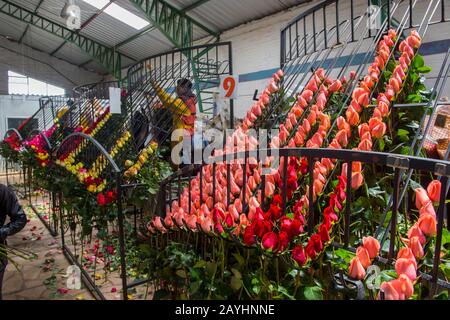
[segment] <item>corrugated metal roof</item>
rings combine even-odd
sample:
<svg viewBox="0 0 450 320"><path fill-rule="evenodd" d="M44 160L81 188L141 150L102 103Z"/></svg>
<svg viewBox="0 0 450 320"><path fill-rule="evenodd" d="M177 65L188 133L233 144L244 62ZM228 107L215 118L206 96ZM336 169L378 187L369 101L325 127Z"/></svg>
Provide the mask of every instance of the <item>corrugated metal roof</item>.
<svg viewBox="0 0 450 320"><path fill-rule="evenodd" d="M187 12L187 15L212 30L221 32L253 20L275 13L306 1L307 0L209 0ZM85 36L111 47L123 42L141 32L114 18L105 13L101 13L79 32ZM123 67L134 62L130 59L140 60L150 56L170 50L173 46L169 40L156 28L121 46L117 50L131 58L124 57L122 63ZM38 28L30 27L23 41L26 44L48 53L52 52L65 41ZM38 14L52 21L65 25L65 20L59 16L66 0L43 0L38 10ZM19 40L26 28L26 24L0 13L0 34ZM67 43L54 55L75 64L87 63L89 56L74 45ZM98 9L80 0L75 1L81 10L81 19L82 25L97 13ZM146 19L145 14L128 0L115 0L116 4L142 18ZM41 0L8 0L31 11L35 11ZM187 8L199 0L165 0L179 10ZM197 40L208 36L208 32L195 25L194 32L194 39ZM101 70L101 65L96 62L90 62L85 65L86 69Z"/></svg>
<svg viewBox="0 0 450 320"><path fill-rule="evenodd" d="M26 27L26 25L16 19L10 17L5 15L0 14L0 31L1 35L13 38L18 40L21 36Z"/></svg>

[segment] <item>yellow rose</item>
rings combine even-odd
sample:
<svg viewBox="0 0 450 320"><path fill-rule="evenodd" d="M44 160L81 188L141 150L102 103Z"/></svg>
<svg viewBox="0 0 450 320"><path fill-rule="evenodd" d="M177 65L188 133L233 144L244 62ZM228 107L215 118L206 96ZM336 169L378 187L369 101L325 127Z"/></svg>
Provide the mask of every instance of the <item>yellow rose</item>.
<svg viewBox="0 0 450 320"><path fill-rule="evenodd" d="M89 185L87 189L88 191L89 192L93 193L97 190L96 189L95 185Z"/></svg>

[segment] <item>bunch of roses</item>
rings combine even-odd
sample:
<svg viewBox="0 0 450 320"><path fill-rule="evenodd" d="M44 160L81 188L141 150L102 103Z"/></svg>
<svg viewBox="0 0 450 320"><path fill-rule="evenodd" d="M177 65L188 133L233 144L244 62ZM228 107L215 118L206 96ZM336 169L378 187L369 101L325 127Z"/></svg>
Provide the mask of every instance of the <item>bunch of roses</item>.
<svg viewBox="0 0 450 320"><path fill-rule="evenodd" d="M187 226L191 231L198 231L198 225L205 232L210 232L213 225L213 208L219 208L224 212L226 211L227 193L228 184L226 175L227 173L227 164L217 162L215 176L213 174L213 165L203 166L201 174L203 179L200 179L200 172L195 178L191 180L191 211L189 215L189 188L184 188L179 201L174 201L168 209L166 217L163 222L158 216L149 226L149 231L156 229L164 233L169 229L177 227L184 228ZM230 189L231 187L230 201L235 203L229 208L230 213L234 215L235 219L239 218L239 212L242 212L242 202L236 198L241 192L241 188L243 185L244 166L237 160L233 160L230 165ZM232 136L227 138L225 150L215 150L214 156L224 155L224 151L231 153L244 150L256 150L257 142L255 138L246 134L242 128L238 128L234 131ZM247 172L251 172L257 165L256 158L252 157L247 164ZM217 181L215 191L213 195L213 178ZM202 194L200 199L200 180L202 183Z"/></svg>
<svg viewBox="0 0 450 320"><path fill-rule="evenodd" d="M250 111L246 115L246 116L243 120L242 124L242 128L245 130L249 129L253 127L256 121L263 113L265 109L270 103L270 97L274 94L279 91L279 84L282 80L284 76L284 71L280 69L273 75L271 80L256 103L252 106Z"/></svg>
<svg viewBox="0 0 450 320"><path fill-rule="evenodd" d="M13 132L10 136L4 139L3 142L4 142L8 145L10 149L16 151L16 152L20 152L22 147L19 137L16 132ZM29 117L23 122L22 123L17 129L19 132L23 130L24 127L28 124L32 117Z"/></svg>
<svg viewBox="0 0 450 320"><path fill-rule="evenodd" d="M389 300L404 300L410 298L414 292L414 282L417 278L418 260L423 259L425 255L423 247L428 240L436 235L437 227L436 215L433 203L438 205L442 186L439 181L435 180L428 185L427 190L421 188L415 189L416 197L416 207L419 211L419 219L409 230L407 234L407 239L402 239L407 246L399 250L395 264L395 268L398 278L381 284L380 291L384 293L384 299Z"/></svg>
<svg viewBox="0 0 450 320"><path fill-rule="evenodd" d="M76 156L82 151L83 147L81 143L83 139L79 138L72 142L74 143L72 149L63 154L60 158L55 161L56 164L64 168L76 176L80 182L84 183L88 191L92 193L101 192L106 188L106 181L101 178L99 178L97 172L100 172L97 168L89 173L82 162L75 163ZM91 127L88 128L82 131L94 137L98 131L104 126L111 117L110 108L108 107L100 115Z"/></svg>
<svg viewBox="0 0 450 320"><path fill-rule="evenodd" d="M93 138L97 134L99 130L101 130L111 117L110 107L107 107L96 119L91 126L87 127L80 126L78 129L79 131L92 136ZM71 149L67 151L59 157L60 162L65 162L67 159L72 160L73 159L72 164L77 154L81 152L82 148L80 145L83 140L80 138L73 141Z"/></svg>
<svg viewBox="0 0 450 320"><path fill-rule="evenodd" d="M7 144L11 150L13 150L19 152L21 149L21 145L20 140L18 136L14 131L10 136L4 139L3 142Z"/></svg>
<svg viewBox="0 0 450 320"><path fill-rule="evenodd" d="M152 141L149 145L149 146L145 148L139 153L137 162L133 163L130 159L125 162L125 167L129 168L125 171L124 176L127 178L129 178L137 175L138 173L148 160L151 155L156 151L158 147L158 143L154 141Z"/></svg>
<svg viewBox="0 0 450 320"><path fill-rule="evenodd" d="M244 236L244 243L250 245L254 243L257 234L262 241L263 247L271 251L284 251L283 243L289 243L293 237L302 231L303 222L295 219L292 224L288 219L281 223L283 229L280 234L281 246L275 250L274 246L278 241L278 236L271 232L270 219L279 220L281 213L281 196L276 197L275 203L271 204L272 211L265 215L259 207L261 195L259 190L257 196L252 196L261 182L262 166L250 157L247 167L246 201L250 208L248 216L242 213L242 191L239 186L243 186L243 167L237 162L232 165L231 190L231 204L227 208L225 204L227 195L226 165L217 164L216 178L217 184L214 205L212 195L212 181L211 166L204 167L203 178L203 186L205 191L202 199L205 203L201 207L198 192L198 177L191 186L192 205L194 214L188 215L188 190L184 189L181 199L181 207L176 201L172 205L172 210L168 210L166 217L163 222L157 216L150 227L150 231L158 230L164 232L173 226L175 222L180 228L185 224L191 231L196 231L199 227L205 232L215 231L220 234L226 230L238 236L243 228L247 230ZM297 123L304 113L304 109L312 102L314 94L318 96L318 103L313 109L314 115L309 118L312 123L318 120L316 114L319 114L319 119L324 119L321 113L327 101L328 91L324 84L330 85L332 81L324 77L324 69L318 69L299 98L296 104L288 115L284 128L276 141L284 140L296 130ZM255 150L258 141L246 136L239 128L227 143L224 153L231 153L244 150ZM298 168L290 166L291 177L288 181L288 192L290 196L294 190L293 186L297 181L297 174ZM267 176L266 195L273 196L273 189L275 185L274 175ZM298 132L303 134L303 142L311 129L311 126L306 118ZM293 229L297 227L298 231L286 231L289 224ZM252 226L248 226L249 220L253 221ZM264 216L266 222L261 225ZM341 88L335 85L336 91ZM218 151L218 155L223 153ZM255 233L250 232L255 229Z"/></svg>
<svg viewBox="0 0 450 320"><path fill-rule="evenodd" d="M381 72L387 64L390 55L390 51L394 46L396 38L395 31L389 30L388 35L385 35L378 45L378 54L375 58L375 62L369 67L369 74L360 82L358 87L352 92L352 100L346 113L347 121L342 117L337 118L337 123L338 132L327 148L339 149L347 147L351 136L351 126L356 126L359 122L359 115L369 104L369 99L372 89L379 79ZM330 197L329 204L323 211L323 221L318 227L317 232L310 237L306 246L306 254L312 261L324 248L324 243L330 241L330 235L333 225L338 219L336 212L342 211L342 204L346 198L347 166L343 164L342 173L338 178L338 183ZM334 167L334 161L328 158L324 158L314 164L313 202L322 191L325 185L327 177ZM363 183L362 170L362 166L360 162L354 162L352 165L352 189L358 189ZM306 195L310 191L307 187L307 192L299 199L293 208L297 211L302 211L307 209L310 205ZM299 252L304 252L300 243L296 248L295 255L293 251L292 258L300 265L308 260L297 258Z"/></svg>
<svg viewBox="0 0 450 320"><path fill-rule="evenodd" d="M240 219L239 225L235 229L235 234L239 235L240 230L245 227L243 240L246 245L253 245L256 241L256 237L261 240L261 244L264 249L276 253L284 251L297 232L287 232L283 229L279 234L271 231L278 221L286 227L287 221L280 222L282 210L279 195L265 214L260 207L261 199L261 192L258 187L261 183L262 166L258 165L254 169L253 174L248 177L246 193L246 200L249 205L249 213L244 219ZM321 111L325 108L329 94L327 87L333 82L325 76L323 69L318 69L312 77L303 91L298 97L297 102L288 114L285 123L280 125L280 134L272 139L271 148L278 148L281 144L289 146L288 140L293 141L290 136L297 135L298 145L303 145L312 128L318 119L322 123L319 127L319 132L328 130L331 120ZM215 214L216 229L221 232L222 225L229 228L234 226L233 222L239 220L239 213L242 213L240 197L228 207L228 214ZM289 158L286 190L288 198L291 198L293 193L298 187L298 180L299 164L297 158ZM272 175L267 175L264 192L266 197L273 197L277 185L282 187L281 174L280 170ZM298 226L302 229L303 221L294 218L293 225ZM315 102L309 110L309 115L300 122L305 113L306 107ZM318 140L319 134L315 134L308 142ZM245 221L244 226L241 220ZM269 156L268 161L272 161Z"/></svg>
<svg viewBox="0 0 450 320"><path fill-rule="evenodd" d="M241 163L237 162L232 164L231 170L232 176L230 180L231 197L230 206L225 205L227 198L227 190L226 165L217 163L216 178L217 183L214 204L212 194L212 166L203 167L203 199L204 203L200 207L199 187L199 177L197 176L191 188L192 214L188 215L188 202L189 194L187 188L182 192L180 206L177 200L172 204L172 208L167 213L165 220L161 223L160 218L156 217L150 230L156 229L165 232L167 227L171 228L175 222L179 227L183 227L185 221L190 230L196 231L199 225L204 232L210 232L212 228L219 233L223 232L224 228L238 236L242 229L247 227L249 220L254 220L255 216L261 217L261 209L258 209L260 205L261 194L259 190L257 196L252 196L261 182L262 165L257 163L255 158L249 158L247 165L246 201L249 205L249 212L248 216L242 213L242 200L243 196L241 188L243 184L243 175L244 171ZM309 118L311 122L317 121L317 113L322 120L321 110L325 107L328 91L325 85L333 82L325 77L323 69L318 69L301 95L299 95L297 103L289 113L284 127L280 135L274 139L279 142L280 138L284 142L285 138L295 132L294 128L304 113L304 109L312 102L314 95L318 95L318 105L313 109L314 115ZM252 137L247 136L239 127L227 142L224 153L232 153L245 150L255 150L258 142ZM266 196L273 196L275 181L274 175L267 175ZM305 118L303 124L298 130L298 134L303 134L303 142L312 127ZM296 173L298 168L289 168L292 178L289 182L297 181ZM270 207L280 213L281 209L274 204ZM224 151L216 151L216 155L222 155ZM290 195L293 191L292 187L287 187ZM294 186L291 182L287 186Z"/></svg>
<svg viewBox="0 0 450 320"><path fill-rule="evenodd" d="M50 129L42 131L42 134L38 134L33 137L33 139L24 142L23 145L32 149L36 155L36 158L41 166L43 167L47 166L50 162L49 155L47 148L48 147L46 141L42 135L46 135L44 136L49 139L60 126L58 122L54 121L56 122Z"/></svg>
<svg viewBox="0 0 450 320"><path fill-rule="evenodd" d="M376 238L370 237L363 237L363 245L358 247L356 251L356 256L351 260L349 270L349 276L354 279L362 280L365 276L367 268L371 265L373 260L378 256L381 248L380 244Z"/></svg>
<svg viewBox="0 0 450 320"><path fill-rule="evenodd" d="M108 191L103 194L104 193L99 193L97 196L97 201L100 206L105 206L107 205L115 202L117 198L117 192L115 191L110 191L112 190Z"/></svg>

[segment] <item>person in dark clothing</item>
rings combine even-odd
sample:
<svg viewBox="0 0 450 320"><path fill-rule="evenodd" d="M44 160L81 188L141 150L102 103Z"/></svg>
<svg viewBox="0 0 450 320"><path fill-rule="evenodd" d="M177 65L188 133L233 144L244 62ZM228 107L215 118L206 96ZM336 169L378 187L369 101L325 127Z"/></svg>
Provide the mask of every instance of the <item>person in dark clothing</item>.
<svg viewBox="0 0 450 320"><path fill-rule="evenodd" d="M19 203L17 198L14 192L6 186L0 184L0 245L6 245L6 238L17 233L22 230L25 226L27 222L27 217ZM0 256L0 300L2 300L2 288L3 278L8 261L6 256ZM9 223L5 225L6 219L8 215L9 219Z"/></svg>

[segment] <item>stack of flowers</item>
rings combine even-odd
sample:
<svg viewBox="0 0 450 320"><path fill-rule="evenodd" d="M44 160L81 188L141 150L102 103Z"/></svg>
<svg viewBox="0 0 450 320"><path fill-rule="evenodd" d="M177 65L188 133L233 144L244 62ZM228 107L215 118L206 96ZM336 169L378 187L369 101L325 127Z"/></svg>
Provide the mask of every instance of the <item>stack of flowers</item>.
<svg viewBox="0 0 450 320"><path fill-rule="evenodd" d="M265 110L269 105L271 96L279 91L279 84L282 80L284 76L283 70L278 70L272 77L271 81L269 83L256 103L252 106L250 111L247 114L242 123L242 129L246 130L254 127L256 120L261 117Z"/></svg>
<svg viewBox="0 0 450 320"><path fill-rule="evenodd" d="M399 250L395 264L395 268L398 278L381 284L380 291L384 293L384 299L389 300L404 300L410 298L414 292L414 282L417 278L418 262L425 257L424 246L429 240L436 235L437 227L436 215L434 205L438 205L442 186L439 181L435 180L428 185L427 190L420 188L415 189L416 197L416 207L419 211L419 219L408 231L406 239L402 239L407 246Z"/></svg>
<svg viewBox="0 0 450 320"><path fill-rule="evenodd" d="M145 148L139 153L138 160L135 164L131 160L127 160L125 163L125 167L128 168L123 175L127 178L129 178L137 175L138 173L148 160L151 155L157 150L158 146L157 142L152 141L149 145L149 146Z"/></svg>
<svg viewBox="0 0 450 320"><path fill-rule="evenodd" d="M78 139L73 141L71 149L62 154L56 162L57 164L67 168L68 166L72 166L75 162L75 158L81 151L83 149L81 145L82 139ZM109 106L97 119L91 126L87 128L83 128L82 126L78 127L74 132L82 132L90 135L94 137L100 129L102 129L107 122L110 119L111 115ZM67 169L73 173L70 167Z"/></svg>
<svg viewBox="0 0 450 320"><path fill-rule="evenodd" d="M48 146L46 140L44 136L48 139L52 137L56 130L60 129L60 125L59 120L66 114L69 109L66 107L60 110L57 115L53 122L54 122L53 126L49 129L44 131L40 134L35 135L32 139L23 143L25 147L31 148L35 154L36 158L38 162L41 167L47 167L50 161L48 150Z"/></svg>
<svg viewBox="0 0 450 320"><path fill-rule="evenodd" d="M196 232L200 229L227 237L233 234L242 238L243 243L249 246L258 245L269 252L278 254L292 248L291 257L301 267L311 260L315 260L329 242L333 225L339 220L338 214L342 211L346 199L347 165L343 165L337 183L323 212L323 219L304 247L301 238L309 206L308 186L305 193L296 194L301 177L308 173L307 159L287 158L287 199L297 198L292 207L282 213L281 193L284 177L283 160L278 171L266 176L264 195L268 198L269 208L265 213L261 207L262 194L260 188L263 165L250 155L246 168L240 161L230 162L231 177L227 180L227 165L217 163L215 176L212 165L202 167L202 181L199 175L191 181L191 195L186 187L178 200L173 202L167 209L166 219L155 217L148 227L151 232L166 232L176 226ZM397 40L396 32L390 29L377 46L377 55L367 74L352 93L351 100L344 117L337 117L335 135L327 147L335 149L349 148L350 143L357 145L356 150L368 151L373 149L374 139L382 139L387 131L386 121L392 104L402 89L410 65L421 42L420 36L415 31L400 44L401 56L385 87L385 92L378 95L372 117L365 123L360 123L363 112L371 102L371 94L377 86L389 61L393 61L393 53ZM322 70L318 70L300 95L295 105L289 113L284 124L280 124L280 134L272 140L270 148L296 147L321 148L331 128L331 116L325 113L325 108L330 100L330 94L342 92L347 84L345 79L333 81L325 77ZM216 156L239 151L255 150L257 143L245 133L262 113L270 94L275 92L276 79L275 75L269 87L258 102L252 108L242 126L236 130L223 151L216 151ZM377 241L370 237L364 239L362 247L358 248L358 254L352 263L352 274L361 277L380 249ZM312 192L314 202L323 193L328 177L336 166L335 160L325 158L314 163L314 183ZM362 163L352 162L351 187L355 190L361 187L364 182ZM420 254L420 237L410 242ZM243 189L244 168L246 173L246 190ZM231 191L229 207L227 196L228 187ZM248 214L244 210L243 202L248 206ZM215 194L213 194L213 179L215 182ZM355 80L355 72L349 76ZM352 136L353 131L358 132L357 136ZM200 187L203 191L200 200Z"/></svg>
<svg viewBox="0 0 450 320"><path fill-rule="evenodd" d="M12 150L16 152L20 152L22 149L21 140L20 142L19 136L15 133L17 132L13 132L10 136L4 139L3 142L4 143ZM32 117L28 117L17 129L19 132L22 131L24 127L28 124Z"/></svg>

